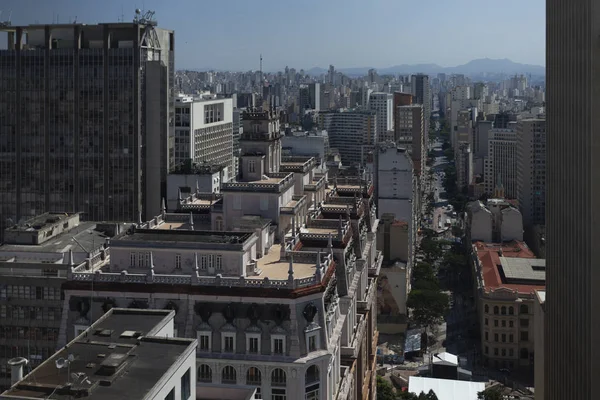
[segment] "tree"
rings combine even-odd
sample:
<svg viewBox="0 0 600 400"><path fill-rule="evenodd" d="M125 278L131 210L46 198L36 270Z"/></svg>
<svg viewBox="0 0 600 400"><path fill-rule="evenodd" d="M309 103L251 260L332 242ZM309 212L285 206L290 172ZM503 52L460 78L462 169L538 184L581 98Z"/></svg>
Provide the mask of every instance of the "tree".
<svg viewBox="0 0 600 400"><path fill-rule="evenodd" d="M392 384L378 375L376 383L377 387L377 400L395 400L397 397Z"/></svg>
<svg viewBox="0 0 600 400"><path fill-rule="evenodd" d="M420 248L423 253L424 253L425 257L429 262L433 262L441 256L442 252L438 244L433 239L428 237L424 237L421 241Z"/></svg>
<svg viewBox="0 0 600 400"><path fill-rule="evenodd" d="M412 319L420 325L424 327L429 328L436 324L440 323L442 319L449 309L449 296L445 293L443 293L438 290L424 290L414 289L408 294L407 305L412 311Z"/></svg>
<svg viewBox="0 0 600 400"><path fill-rule="evenodd" d="M413 269L412 275L413 281L437 281L437 277L431 264L425 263L417 263Z"/></svg>
<svg viewBox="0 0 600 400"><path fill-rule="evenodd" d="M478 399L481 400L503 400L504 397L502 393L499 388L495 387L493 387L485 390L481 392L478 392Z"/></svg>

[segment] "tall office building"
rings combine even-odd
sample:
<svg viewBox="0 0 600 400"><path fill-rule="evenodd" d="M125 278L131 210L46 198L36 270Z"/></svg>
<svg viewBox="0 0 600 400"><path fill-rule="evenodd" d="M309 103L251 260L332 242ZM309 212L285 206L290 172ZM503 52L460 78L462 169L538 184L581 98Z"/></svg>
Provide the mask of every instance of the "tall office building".
<svg viewBox="0 0 600 400"><path fill-rule="evenodd" d="M517 141L515 131L510 129L493 129L489 131L488 152L488 156L485 162L485 187L486 193L490 194L494 193L496 188L502 187L504 194L507 199L517 199L517 181L516 177L517 171Z"/></svg>
<svg viewBox="0 0 600 400"><path fill-rule="evenodd" d="M424 169L427 155L426 148L424 126L423 106L417 104L396 107L397 117L395 124L395 129L396 133L395 140L396 144L400 147L406 148L411 155L415 173L419 176Z"/></svg>
<svg viewBox="0 0 600 400"><path fill-rule="evenodd" d="M365 162L367 156L375 147L377 135L377 113L372 110L338 110L319 113L319 128L327 130L329 138L330 147L339 151L343 165L361 164Z"/></svg>
<svg viewBox="0 0 600 400"><path fill-rule="evenodd" d="M432 101L431 96L431 91L429 79L429 75L419 74L415 74L417 75L412 75L411 80L412 80L411 85L413 97L413 103L422 104L424 109L426 144L428 144L429 123L431 115L431 105Z"/></svg>
<svg viewBox="0 0 600 400"><path fill-rule="evenodd" d="M7 50L0 50L0 142L2 154L0 165L0 224L10 224L46 212L81 212L87 220L138 220L140 213L148 218L160 212L161 198L166 192L166 178L169 168L173 166L173 138L174 32L155 27L156 23L138 16L135 23L36 25L2 28L8 35Z"/></svg>
<svg viewBox="0 0 600 400"><path fill-rule="evenodd" d="M312 83L299 89L299 102L300 110L310 109L318 111L322 110L321 109L321 85L318 83Z"/></svg>
<svg viewBox="0 0 600 400"><path fill-rule="evenodd" d="M600 126L599 102L600 76L597 71L600 66L600 49L597 42L600 24L600 4L593 0L547 0L547 138L547 175L546 250L547 270L545 360L545 400L597 398L596 380L600 374L600 313L597 308L600 303L600 247L598 243L600 232L597 214L600 201L600 184L597 145Z"/></svg>
<svg viewBox="0 0 600 400"><path fill-rule="evenodd" d="M387 136L387 131L392 131L394 122L393 117L393 97L391 93L375 92L370 94L369 108L377 112L377 124L378 140L383 140L383 138Z"/></svg>
<svg viewBox="0 0 600 400"><path fill-rule="evenodd" d="M545 221L546 187L546 121L543 119L527 119L518 121L517 126L517 192L518 204L523 217L523 222L525 226L539 225L544 225Z"/></svg>

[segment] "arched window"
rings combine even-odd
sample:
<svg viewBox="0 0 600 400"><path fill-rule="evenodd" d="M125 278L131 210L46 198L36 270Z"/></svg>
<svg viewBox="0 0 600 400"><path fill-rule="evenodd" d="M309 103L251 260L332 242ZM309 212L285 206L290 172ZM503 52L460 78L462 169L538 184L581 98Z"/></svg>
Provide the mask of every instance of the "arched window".
<svg viewBox="0 0 600 400"><path fill-rule="evenodd" d="M502 306L501 309L501 315L506 315L507 310L505 306Z"/></svg>
<svg viewBox="0 0 600 400"><path fill-rule="evenodd" d="M499 308L498 306L494 306L494 313L495 315L499 314Z"/></svg>
<svg viewBox="0 0 600 400"><path fill-rule="evenodd" d="M520 305L520 314L528 314L528 306L524 304Z"/></svg>
<svg viewBox="0 0 600 400"><path fill-rule="evenodd" d="M315 365L311 365L307 370L305 376L305 400L319 400L320 380L319 368Z"/></svg>
<svg viewBox="0 0 600 400"><path fill-rule="evenodd" d="M217 216L215 220L215 230L218 231L222 231L224 230L223 223L223 219L221 216Z"/></svg>
<svg viewBox="0 0 600 400"><path fill-rule="evenodd" d="M236 384L237 379L236 375L236 371L234 367L230 366L225 366L222 371L222 380L221 380L223 384Z"/></svg>
<svg viewBox="0 0 600 400"><path fill-rule="evenodd" d="M251 386L256 386L255 400L256 399L260 399L262 398L261 393L261 373L259 369L255 367L250 367L247 372L246 379L246 385Z"/></svg>
<svg viewBox="0 0 600 400"><path fill-rule="evenodd" d="M201 364L198 369L198 381L203 382L212 382L212 370L209 366L205 364Z"/></svg>
<svg viewBox="0 0 600 400"><path fill-rule="evenodd" d="M489 313L489 306L486 304L484 307L484 311L485 313Z"/></svg>
<svg viewBox="0 0 600 400"><path fill-rule="evenodd" d="M271 381L272 386L286 386L286 375L285 371L279 368L277 368L272 371L271 378L272 383Z"/></svg>
<svg viewBox="0 0 600 400"><path fill-rule="evenodd" d="M512 306L511 305L508 309L509 316L510 315L514 315L514 307Z"/></svg>

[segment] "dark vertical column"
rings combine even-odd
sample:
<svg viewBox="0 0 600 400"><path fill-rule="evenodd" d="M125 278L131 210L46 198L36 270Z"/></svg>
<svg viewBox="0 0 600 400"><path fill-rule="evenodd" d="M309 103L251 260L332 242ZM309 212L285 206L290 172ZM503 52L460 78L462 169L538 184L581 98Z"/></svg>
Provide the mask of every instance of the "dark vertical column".
<svg viewBox="0 0 600 400"><path fill-rule="evenodd" d="M140 99L141 97L140 84L141 55L140 31L139 25L134 24L133 29L134 36L133 39L133 45L134 53L133 58L134 70L133 93L133 124L134 146L134 167L132 173L133 174L134 190L133 196L135 208L134 211L134 218L138 216L141 209L143 220L146 220L154 216L146 215L146 210L142 205L140 196L144 186L139 172L146 166L142 165L141 143L142 145L141 135L145 132L141 132L140 119ZM144 170L144 178L146 172Z"/></svg>
<svg viewBox="0 0 600 400"><path fill-rule="evenodd" d="M21 27L16 29L17 36L16 40L17 44L16 49L14 42L14 35L12 43L9 39L9 46L16 50L15 54L16 66L16 92L14 100L16 107L16 128L15 137L16 169L15 173L16 193L16 221L13 222L17 223L22 218L21 179L21 164L22 160L21 153L22 121L25 116L23 114L23 109L21 101L21 72L22 68L21 63L21 47L23 32Z"/></svg>
<svg viewBox="0 0 600 400"><path fill-rule="evenodd" d="M104 60L103 67L103 93L103 131L102 135L103 145L103 168L104 172L103 177L103 203L104 211L102 219L107 220L113 219L111 215L109 215L109 185L110 181L109 172L109 97L109 63L110 41L110 29L108 25L103 25L103 56Z"/></svg>
<svg viewBox="0 0 600 400"><path fill-rule="evenodd" d="M73 194L72 198L73 204L71 211L76 212L83 211L79 209L80 199L79 175L80 169L80 149L79 145L80 141L80 132L81 128L80 117L80 90L79 67L79 51L81 47L81 38L82 30L81 25L76 25L74 31L73 65L74 99L73 110L74 114L73 125L74 123L73 138Z"/></svg>
<svg viewBox="0 0 600 400"><path fill-rule="evenodd" d="M50 78L49 73L50 55L52 47L52 34L50 25L45 25L45 40L44 73L45 90L44 109L44 119L45 123L44 140L44 194L45 200L44 211L51 211L50 198L50 91Z"/></svg>

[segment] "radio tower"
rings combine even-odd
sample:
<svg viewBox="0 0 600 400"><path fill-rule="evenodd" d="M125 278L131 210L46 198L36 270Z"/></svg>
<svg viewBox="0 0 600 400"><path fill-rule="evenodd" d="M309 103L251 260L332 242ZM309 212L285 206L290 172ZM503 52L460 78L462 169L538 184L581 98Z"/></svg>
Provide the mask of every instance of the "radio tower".
<svg viewBox="0 0 600 400"><path fill-rule="evenodd" d="M260 86L262 86L264 82L262 68L262 54L260 54Z"/></svg>

